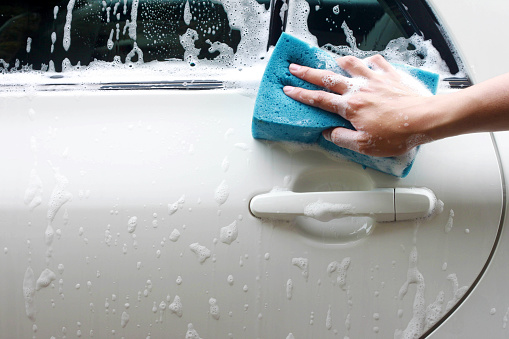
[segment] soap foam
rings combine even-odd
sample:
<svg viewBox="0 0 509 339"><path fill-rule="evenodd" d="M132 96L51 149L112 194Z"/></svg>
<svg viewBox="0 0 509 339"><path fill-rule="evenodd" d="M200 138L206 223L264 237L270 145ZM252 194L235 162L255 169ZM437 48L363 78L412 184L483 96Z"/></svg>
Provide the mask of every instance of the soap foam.
<svg viewBox="0 0 509 339"><path fill-rule="evenodd" d="M304 211L304 215L311 218L316 219L323 222L327 222L332 220L338 218L345 216L354 212L354 207L349 204L336 204L325 202L319 200L315 202L309 204L305 206Z"/></svg>
<svg viewBox="0 0 509 339"><path fill-rule="evenodd" d="M209 306L210 304L209 310L210 314L215 320L219 320L220 316L219 307L217 304L217 300L214 298L210 298L209 301Z"/></svg>
<svg viewBox="0 0 509 339"><path fill-rule="evenodd" d="M23 291L25 303L25 311L27 316L31 321L35 321L36 312L34 296L35 296L36 283L34 273L31 267L28 266L24 276L23 283Z"/></svg>
<svg viewBox="0 0 509 339"><path fill-rule="evenodd" d="M214 193L214 198L216 202L220 205L224 204L228 198L229 194L229 188L225 181L223 180L216 189Z"/></svg>
<svg viewBox="0 0 509 339"><path fill-rule="evenodd" d="M178 317L182 317L183 312L182 307L182 303L180 297L177 295L176 294L173 301L168 307L172 313L176 314ZM187 339L187 336L186 337Z"/></svg>
<svg viewBox="0 0 509 339"><path fill-rule="evenodd" d="M202 339L199 335L197 331L194 328L192 323L189 323L188 325L188 329L185 336L185 339Z"/></svg>
<svg viewBox="0 0 509 339"><path fill-rule="evenodd" d="M291 300L293 295L293 283L292 279L288 279L286 285L286 296L288 300Z"/></svg>
<svg viewBox="0 0 509 339"><path fill-rule="evenodd" d="M61 175L57 168L53 168L56 184L52 192L49 203L47 214L47 219L51 222L53 221L56 215L59 210L64 204L72 199L72 194L66 190L68 184L68 180L65 176Z"/></svg>
<svg viewBox="0 0 509 339"><path fill-rule="evenodd" d="M302 273L306 280L307 281L309 275L308 266L308 258L298 257L300 258L292 258L292 264L300 269L301 269Z"/></svg>
<svg viewBox="0 0 509 339"><path fill-rule="evenodd" d="M234 241L235 241L238 235L238 231L237 222L236 220L229 225L221 228L220 233L220 238L221 242L222 242L229 245Z"/></svg>
<svg viewBox="0 0 509 339"><path fill-rule="evenodd" d="M199 262L203 264L204 263L206 259L210 258L211 254L211 251L207 248L206 247L201 245L198 243L194 243L189 246L190 250L196 254L198 256Z"/></svg>
<svg viewBox="0 0 509 339"><path fill-rule="evenodd" d="M42 182L35 169L31 170L28 188L26 189L24 199L25 204L29 207L31 211L41 204L42 200L42 193L43 191Z"/></svg>

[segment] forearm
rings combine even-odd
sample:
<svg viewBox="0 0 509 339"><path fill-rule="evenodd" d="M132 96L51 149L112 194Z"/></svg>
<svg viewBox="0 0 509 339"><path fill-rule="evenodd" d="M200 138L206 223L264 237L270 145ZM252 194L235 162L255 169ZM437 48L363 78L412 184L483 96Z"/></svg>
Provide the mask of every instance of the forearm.
<svg viewBox="0 0 509 339"><path fill-rule="evenodd" d="M429 117L435 121L430 124L430 128L427 134L433 139L440 139L461 134L492 131L509 130L509 74L505 74L454 93L439 95L430 98Z"/></svg>

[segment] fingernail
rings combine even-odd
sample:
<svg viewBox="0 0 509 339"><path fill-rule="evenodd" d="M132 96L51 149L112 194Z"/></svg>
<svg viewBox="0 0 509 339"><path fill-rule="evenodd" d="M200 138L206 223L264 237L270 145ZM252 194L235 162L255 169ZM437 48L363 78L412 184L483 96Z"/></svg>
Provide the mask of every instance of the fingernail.
<svg viewBox="0 0 509 339"><path fill-rule="evenodd" d="M323 131L322 134L325 139L330 142L331 140L331 132L327 130L325 131Z"/></svg>
<svg viewBox="0 0 509 339"><path fill-rule="evenodd" d="M291 63L289 67L290 71L297 71L302 67L299 65L295 64Z"/></svg>
<svg viewBox="0 0 509 339"><path fill-rule="evenodd" d="M289 93L293 91L295 87L289 86L284 86L283 89L284 93Z"/></svg>

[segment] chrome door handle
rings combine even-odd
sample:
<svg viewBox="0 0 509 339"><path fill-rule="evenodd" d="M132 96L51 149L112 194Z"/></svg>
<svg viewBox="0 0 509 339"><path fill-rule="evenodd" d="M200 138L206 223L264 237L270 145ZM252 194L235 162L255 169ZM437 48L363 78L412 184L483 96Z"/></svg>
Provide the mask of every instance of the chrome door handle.
<svg viewBox="0 0 509 339"><path fill-rule="evenodd" d="M292 219L298 216L305 216L322 221L327 221L348 216L371 217L380 222L411 220L428 217L432 214L435 209L437 199L431 190L424 188L382 188L369 191L349 191L315 192L298 193L290 191L279 191L258 195L252 198L249 205L251 213L256 217L271 219Z"/></svg>

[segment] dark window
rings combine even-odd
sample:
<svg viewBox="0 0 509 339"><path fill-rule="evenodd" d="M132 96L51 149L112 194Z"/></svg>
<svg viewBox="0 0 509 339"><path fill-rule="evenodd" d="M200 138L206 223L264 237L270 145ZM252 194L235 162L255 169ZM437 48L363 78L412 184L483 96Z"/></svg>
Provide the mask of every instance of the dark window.
<svg viewBox="0 0 509 339"><path fill-rule="evenodd" d="M135 62L143 58L144 62L187 58L213 59L220 53L209 48L216 42L224 43L235 52L241 37L239 30L231 28L223 6L218 2L206 0L71 0L69 1L17 1L12 5L0 5L0 59L4 60L3 67L9 64L9 69L29 66L37 70L54 67L56 71L61 70L62 63L67 57L72 65L86 65L95 60L124 62L128 61ZM185 53L185 43L194 43L192 53ZM66 46L66 33L71 38Z"/></svg>

